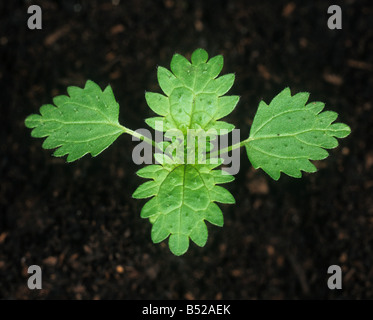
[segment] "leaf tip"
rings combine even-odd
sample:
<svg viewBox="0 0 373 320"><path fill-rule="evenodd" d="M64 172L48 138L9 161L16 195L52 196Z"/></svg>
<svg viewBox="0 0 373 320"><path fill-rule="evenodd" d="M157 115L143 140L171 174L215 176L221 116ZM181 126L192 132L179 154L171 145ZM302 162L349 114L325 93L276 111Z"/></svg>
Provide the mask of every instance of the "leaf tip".
<svg viewBox="0 0 373 320"><path fill-rule="evenodd" d="M208 60L208 55L207 51L201 48L199 48L194 51L191 56L191 60L192 64L197 65L204 63Z"/></svg>
<svg viewBox="0 0 373 320"><path fill-rule="evenodd" d="M283 95L291 96L291 90L289 86L285 87L282 91L282 92L279 93L281 94L285 94Z"/></svg>
<svg viewBox="0 0 373 320"><path fill-rule="evenodd" d="M24 123L26 127L31 129L36 127L38 125L35 123L40 117L41 119L40 115L34 114L30 114L32 115L27 116L24 121Z"/></svg>

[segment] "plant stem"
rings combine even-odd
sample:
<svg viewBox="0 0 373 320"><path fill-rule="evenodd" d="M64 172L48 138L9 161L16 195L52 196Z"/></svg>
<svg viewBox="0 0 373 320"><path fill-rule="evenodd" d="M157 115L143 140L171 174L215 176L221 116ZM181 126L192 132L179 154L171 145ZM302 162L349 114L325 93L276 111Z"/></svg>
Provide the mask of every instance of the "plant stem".
<svg viewBox="0 0 373 320"><path fill-rule="evenodd" d="M214 158L227 153L233 150L240 148L254 139L250 138L251 137L248 138L240 142L233 145L227 147L221 150L213 151L215 152L210 153L210 158ZM125 133L129 134L153 146L157 149L163 153L163 150L161 150L154 140L150 139L147 137L139 133L121 125L120 126L121 130Z"/></svg>
<svg viewBox="0 0 373 320"><path fill-rule="evenodd" d="M227 153L238 148L240 148L246 144L247 143L253 140L253 139L249 137L249 138L233 145L227 147L221 150L214 151L213 153L210 153L210 158L214 158Z"/></svg>
<svg viewBox="0 0 373 320"><path fill-rule="evenodd" d="M120 126L121 130L125 133L129 134L147 143L153 146L157 149L163 152L159 147L154 140L150 139L147 137L139 133L121 125Z"/></svg>

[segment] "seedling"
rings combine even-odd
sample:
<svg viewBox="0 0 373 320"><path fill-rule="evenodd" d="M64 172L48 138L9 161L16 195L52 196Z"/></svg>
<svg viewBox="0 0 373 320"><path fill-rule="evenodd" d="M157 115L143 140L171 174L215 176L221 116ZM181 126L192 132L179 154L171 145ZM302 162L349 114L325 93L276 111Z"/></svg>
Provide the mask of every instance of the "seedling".
<svg viewBox="0 0 373 320"><path fill-rule="evenodd" d="M315 172L316 168L309 160L322 160L328 156L327 150L338 146L337 138L343 138L350 134L350 128L344 123L334 123L338 113L323 110L325 104L321 102L307 103L310 93L302 92L292 96L289 88L285 88L268 104L261 100L251 127L249 137L222 150L214 150L211 143L219 136L234 129L234 125L219 120L232 112L239 100L239 96L224 96L234 83L235 74L228 74L218 77L223 67L223 57L219 55L209 59L206 50L198 49L193 52L190 62L178 53L174 55L171 62L171 70L158 66L158 82L164 94L146 92L145 97L148 105L160 117L146 118L146 123L154 129L161 127L165 137L174 139L157 142L118 123L119 106L109 85L103 91L93 81L87 81L85 88L67 87L68 94L55 97L52 104L43 105L40 109L40 114L33 114L26 118L25 125L32 130L31 135L38 138L47 137L42 146L46 149L55 149L54 156L60 157L67 154L67 162L75 161L88 153L95 157L110 145L124 132L140 139L159 150L154 156L158 163L146 166L138 171L136 175L150 180L139 186L132 196L139 199L152 198L142 207L141 218L148 218L152 225L151 236L153 242L158 243L168 238L169 247L173 254L182 256L189 248L189 239L202 248L206 243L208 235L205 220L217 226L223 226L223 214L216 203L234 204L235 200L229 190L217 185L233 181L233 176L217 169L222 163L221 154L245 146L248 157L254 168L262 168L273 180L279 180L281 172L300 179L302 172ZM195 138L190 133L192 128L207 141L201 151L201 144L192 148L187 142ZM177 139L172 132L179 132ZM184 152L180 157L179 150Z"/></svg>

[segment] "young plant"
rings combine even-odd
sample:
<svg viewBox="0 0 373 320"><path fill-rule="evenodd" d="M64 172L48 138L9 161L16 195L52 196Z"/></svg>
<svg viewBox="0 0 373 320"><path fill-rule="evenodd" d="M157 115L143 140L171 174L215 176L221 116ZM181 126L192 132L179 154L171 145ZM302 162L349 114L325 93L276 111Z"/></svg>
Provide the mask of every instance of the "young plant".
<svg viewBox="0 0 373 320"><path fill-rule="evenodd" d="M67 162L75 161L88 153L95 157L108 147L124 132L143 140L163 152L153 154L159 164L146 166L138 171L136 175L150 180L139 186L132 196L139 199L152 198L142 207L141 218L148 218L152 225L151 236L153 242L158 243L168 238L169 247L173 254L182 256L188 249L190 240L201 247L205 245L208 237L205 220L217 226L223 226L223 214L216 203L234 204L235 200L231 193L219 185L234 180L233 176L217 168L224 162L219 158L220 154L245 146L248 157L254 168L261 168L275 180L279 180L281 172L300 179L302 172L315 172L316 168L309 160L322 160L328 156L327 150L338 146L337 138L343 138L350 134L350 128L344 123L334 123L338 113L323 110L324 102L307 103L310 93L302 92L292 96L289 88L285 88L268 104L260 102L247 139L218 151L211 151L211 142L219 136L235 129L232 124L219 120L232 112L239 100L239 96L224 96L234 83L235 74L228 74L218 77L223 67L223 57L219 55L209 59L206 50L198 49L193 52L190 61L176 53L171 60L171 71L162 67L158 67L158 82L164 94L148 92L144 95L148 105L160 117L146 118L146 123L154 129L161 127L165 137L175 137L172 132L179 131L179 137L170 141L157 142L118 123L119 106L114 97L111 87L107 86L103 91L93 81L88 81L83 89L76 87L67 87L68 94L55 97L52 104L43 105L40 109L40 114L33 114L26 118L25 125L32 130L31 135L38 138L47 137L42 146L46 149L56 149L53 155L58 157L67 155ZM206 141L202 157L196 153L200 145L191 148L187 142L194 139L190 134L191 129L201 132ZM177 155L177 150L185 151L181 157Z"/></svg>

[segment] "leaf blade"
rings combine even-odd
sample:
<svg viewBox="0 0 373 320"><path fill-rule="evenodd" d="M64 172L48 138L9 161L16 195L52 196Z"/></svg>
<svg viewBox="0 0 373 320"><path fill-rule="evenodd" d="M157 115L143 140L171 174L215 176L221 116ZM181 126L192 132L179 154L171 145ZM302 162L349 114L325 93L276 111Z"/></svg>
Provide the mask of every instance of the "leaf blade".
<svg viewBox="0 0 373 320"><path fill-rule="evenodd" d="M183 254L189 249L189 239L199 246L205 246L208 236L205 220L217 226L223 226L223 214L215 202L228 203L234 203L234 198L226 189L216 185L233 181L233 176L223 174L221 170L214 170L214 166L185 164L186 165L172 165L168 167L159 165L155 166L153 165L140 169L138 173L141 176L145 176L154 179L141 185L132 196L138 198L143 198L143 189L146 195L150 194L148 186L151 186L151 193L155 193L154 197L149 200L144 206L141 212L141 218L149 218L153 224L151 236L154 243L158 243L164 240L169 236L169 247L172 253L178 256ZM159 187L157 191L155 185Z"/></svg>
<svg viewBox="0 0 373 320"><path fill-rule="evenodd" d="M232 130L235 126L216 121L232 112L239 100L239 96L222 97L234 84L235 74L228 74L217 77L223 66L223 58L220 54L208 60L208 53L202 49L196 49L192 54L190 63L186 58L179 54L175 54L172 59L170 65L171 71L163 67L158 67L157 73L159 85L165 95L150 93L146 93L146 100L150 108L156 113L163 117L155 117L147 119L146 123L154 129L155 127L154 121L163 119L164 131L173 128L180 129L185 135L188 129L203 129L207 130L216 126L219 131L223 127Z"/></svg>
<svg viewBox="0 0 373 320"><path fill-rule="evenodd" d="M347 125L340 123L333 123L337 117L337 113L330 111L321 112L325 105L320 102L306 104L309 94L302 92L292 96L289 88L285 88L268 105L261 100L251 128L249 139L246 140L245 145L248 157L254 168L261 168L275 180L279 179L282 172L290 176L298 178L302 176L301 171L308 172L315 172L316 168L309 160L321 160L327 158L328 152L324 149L331 149L339 146L336 138L345 137L350 133L350 129Z"/></svg>
<svg viewBox="0 0 373 320"><path fill-rule="evenodd" d="M124 132L123 127L118 123L119 106L114 97L111 87L109 86L103 91L92 81L88 80L84 88L70 87L67 90L70 96L61 95L53 99L55 106L50 104L44 105L40 108L40 115L32 114L25 119L25 126L32 129L31 136L39 138L47 137L42 146L46 149L51 149L58 148L54 153L56 157L67 155L67 162L72 162L80 158L89 153L93 156L97 156L109 146Z"/></svg>

